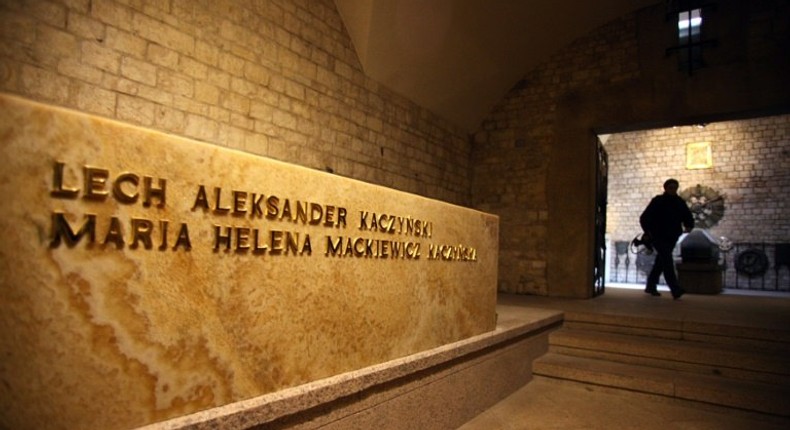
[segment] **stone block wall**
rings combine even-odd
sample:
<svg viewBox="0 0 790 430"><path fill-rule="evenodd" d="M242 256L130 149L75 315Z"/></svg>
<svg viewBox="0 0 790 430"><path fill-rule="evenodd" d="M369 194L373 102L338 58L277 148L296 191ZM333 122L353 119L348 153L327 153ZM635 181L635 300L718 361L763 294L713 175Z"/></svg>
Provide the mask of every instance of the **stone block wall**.
<svg viewBox="0 0 790 430"><path fill-rule="evenodd" d="M509 93L484 121L481 130L476 134L473 155L474 180L472 194L477 208L500 215L500 228L504 233L500 240L500 290L509 292L547 295L547 245L549 238L549 200L566 198L562 193L554 194L547 191L547 175L550 168L561 169L565 166L550 166L550 146L556 137L556 129L563 119L558 117L557 108L561 95L582 88L636 78L639 70L637 58L636 20L630 15L602 27L552 57L550 61L529 73ZM557 145L568 145L566 141Z"/></svg>
<svg viewBox="0 0 790 430"><path fill-rule="evenodd" d="M161 1L129 0L10 0L0 3L0 90L40 101L257 154L459 204L468 204L470 144L465 132L366 77L332 0L183 0Z"/></svg>
<svg viewBox="0 0 790 430"><path fill-rule="evenodd" d="M712 188L725 196L725 212L719 223L708 230L714 238L724 236L734 242L787 242L790 238L790 203L786 198L790 185L790 115L778 115L754 119L709 123L703 128L688 126L613 134L608 139L605 145L609 158L607 233L612 240L629 240L642 231L637 219L651 198L662 191L662 183L672 176L680 181L681 191L698 184ZM703 169L686 169L686 144L695 142L710 142L713 167Z"/></svg>

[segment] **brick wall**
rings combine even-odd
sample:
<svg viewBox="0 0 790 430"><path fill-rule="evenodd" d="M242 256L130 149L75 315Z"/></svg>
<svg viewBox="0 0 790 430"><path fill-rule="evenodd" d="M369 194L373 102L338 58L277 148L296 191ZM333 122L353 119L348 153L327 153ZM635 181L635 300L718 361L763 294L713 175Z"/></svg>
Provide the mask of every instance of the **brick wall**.
<svg viewBox="0 0 790 430"><path fill-rule="evenodd" d="M756 119L711 123L702 128L689 126L613 134L604 144L609 156L609 177L607 221L607 233L612 240L629 240L642 231L637 219L651 198L662 191L662 183L671 176L678 179L682 190L698 184L712 188L725 196L725 212L718 224L708 230L716 238L723 236L734 242L790 242L790 203L786 198L790 185L790 114ZM705 169L686 169L686 143L710 142L713 167Z"/></svg>
<svg viewBox="0 0 790 430"><path fill-rule="evenodd" d="M365 77L333 1L329 0L48 0L5 0L0 3L0 90L29 98L318 169L459 204L468 203L470 145L465 133L420 107Z"/></svg>

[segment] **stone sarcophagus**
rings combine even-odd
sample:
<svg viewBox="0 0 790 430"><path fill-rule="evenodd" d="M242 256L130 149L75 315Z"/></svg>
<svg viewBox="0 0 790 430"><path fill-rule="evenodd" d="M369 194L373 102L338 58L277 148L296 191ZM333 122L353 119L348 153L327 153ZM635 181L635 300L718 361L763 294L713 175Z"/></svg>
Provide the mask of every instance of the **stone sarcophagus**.
<svg viewBox="0 0 790 430"><path fill-rule="evenodd" d="M723 289L723 269L719 262L720 251L718 242L704 229L694 228L680 243L682 261L676 263L676 267L680 284L688 293L697 294L720 294Z"/></svg>
<svg viewBox="0 0 790 430"><path fill-rule="evenodd" d="M0 320L0 428L130 428L249 398L398 358L495 329L498 223L495 216L321 172L2 95L0 99L0 192L4 208L0 223L0 299L4 308Z"/></svg>

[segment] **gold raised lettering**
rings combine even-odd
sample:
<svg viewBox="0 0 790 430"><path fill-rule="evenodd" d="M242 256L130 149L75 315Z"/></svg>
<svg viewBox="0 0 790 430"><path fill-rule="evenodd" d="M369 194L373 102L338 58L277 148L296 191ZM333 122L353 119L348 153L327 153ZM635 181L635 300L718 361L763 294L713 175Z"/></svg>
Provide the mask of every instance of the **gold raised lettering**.
<svg viewBox="0 0 790 430"><path fill-rule="evenodd" d="M342 237L338 237L336 241L333 241L333 238L330 236L326 236L327 242L326 250L325 255L329 255L338 256L342 250Z"/></svg>
<svg viewBox="0 0 790 430"><path fill-rule="evenodd" d="M186 223L182 223L179 232L176 242L172 249L175 250L182 246L186 250L191 250L192 246L191 245L191 241L189 235L188 227Z"/></svg>
<svg viewBox="0 0 790 430"><path fill-rule="evenodd" d="M54 197L63 198L68 198L73 199L77 197L79 193L79 188L68 188L63 186L64 162L55 162L53 172L53 186L50 195Z"/></svg>
<svg viewBox="0 0 790 430"><path fill-rule="evenodd" d="M252 193L251 198L251 211L250 216L251 218L258 217L258 218L263 217L263 212L261 206L261 204L264 198L264 194L257 195L257 197L255 193Z"/></svg>
<svg viewBox="0 0 790 430"><path fill-rule="evenodd" d="M233 199L233 215L237 216L244 215L246 212L247 192L237 191L232 191Z"/></svg>
<svg viewBox="0 0 790 430"><path fill-rule="evenodd" d="M305 234L304 242L303 243L300 251L300 255L307 253L308 255L312 255L312 247L311 240L309 234Z"/></svg>
<svg viewBox="0 0 790 430"><path fill-rule="evenodd" d="M105 169L86 166L83 167L84 184L84 199L101 201L106 199L109 193L105 188L109 175L109 171Z"/></svg>
<svg viewBox="0 0 790 430"><path fill-rule="evenodd" d="M327 205L325 211L324 226L329 227L333 226L335 221L334 220L334 215L335 207L330 205Z"/></svg>
<svg viewBox="0 0 790 430"><path fill-rule="evenodd" d="M52 223L50 247L57 248L64 239L67 247L74 247L86 234L90 245L95 242L95 237L96 215L91 214L85 215L85 222L76 234L65 217L64 213L58 212L53 212L52 217Z"/></svg>
<svg viewBox="0 0 790 430"><path fill-rule="evenodd" d="M270 230L270 248L271 246L270 254L274 254L277 255L282 253L283 249L282 238L283 240L283 232L278 230Z"/></svg>
<svg viewBox="0 0 790 430"><path fill-rule="evenodd" d="M266 215L267 219L276 219L279 214L279 198L276 196L269 196L266 200L266 205L267 211Z"/></svg>
<svg viewBox="0 0 790 430"><path fill-rule="evenodd" d="M322 207L320 204L310 203L310 219L309 223L312 225L316 225L320 223L323 217L324 212Z"/></svg>
<svg viewBox="0 0 790 430"><path fill-rule="evenodd" d="M153 245L152 246L151 234L153 230L153 224L150 220L139 218L131 218L132 242L129 248L135 249L139 247L139 243L142 242L145 249L151 249Z"/></svg>
<svg viewBox="0 0 790 430"><path fill-rule="evenodd" d="M160 224L161 241L160 243L159 250L165 250L167 247L167 232L169 224L169 221L165 220L160 220L159 224Z"/></svg>
<svg viewBox="0 0 790 430"><path fill-rule="evenodd" d="M144 185L145 197L143 203L143 207L150 207L153 199L159 200L156 207L161 208L165 207L166 197L166 180L162 178L158 178L158 187L154 187L152 183L154 179L146 175L144 178Z"/></svg>
<svg viewBox="0 0 790 430"><path fill-rule="evenodd" d="M307 223L308 206L308 202L304 202L296 201L297 213L297 217L292 221L297 222L299 219L303 224Z"/></svg>
<svg viewBox="0 0 790 430"><path fill-rule="evenodd" d="M367 218L370 214L366 211L360 211L360 222L359 229L362 230L368 230L367 222Z"/></svg>
<svg viewBox="0 0 790 430"><path fill-rule="evenodd" d="M286 219L290 220L294 220L293 219L291 211L290 200L286 198L284 201L281 213L280 220Z"/></svg>
<svg viewBox="0 0 790 430"><path fill-rule="evenodd" d="M125 244L123 237L122 227L120 221L117 217L113 216L110 220L110 225L102 245L106 245L110 242L114 242L116 249L122 249Z"/></svg>
<svg viewBox="0 0 790 430"><path fill-rule="evenodd" d="M203 208L204 212L210 210L206 191L204 185L199 185L195 200L191 210L193 211L198 208Z"/></svg>
<svg viewBox="0 0 790 430"><path fill-rule="evenodd" d="M250 228L246 227L236 227L236 252L245 252L250 249L249 240Z"/></svg>
<svg viewBox="0 0 790 430"><path fill-rule="evenodd" d="M218 251L221 245L225 245L225 251L230 250L231 244L232 227L226 227L226 232L224 235L222 232L222 227L214 224L214 237L215 237L213 250Z"/></svg>
<svg viewBox="0 0 790 430"><path fill-rule="evenodd" d="M139 176L133 173L126 172L119 175L114 182L112 189L113 195L116 200L122 203L129 204L133 204L137 202L139 194L136 190L139 185ZM124 191L124 187L122 185L125 183L130 183L133 187L134 192L130 194Z"/></svg>
<svg viewBox="0 0 790 430"><path fill-rule="evenodd" d="M220 187L215 187L214 192L215 190L215 202L214 211L215 213L224 214L229 212L230 211L230 207L222 207L221 204L221 195L222 191Z"/></svg>
<svg viewBox="0 0 790 430"><path fill-rule="evenodd" d="M259 231L258 229L254 229L253 233L254 241L253 253L262 253L268 250L268 246L264 243L260 243Z"/></svg>
<svg viewBox="0 0 790 430"><path fill-rule="evenodd" d="M299 237L298 233L286 232L285 237L285 255L287 255L292 252L294 255L298 253L298 241Z"/></svg>

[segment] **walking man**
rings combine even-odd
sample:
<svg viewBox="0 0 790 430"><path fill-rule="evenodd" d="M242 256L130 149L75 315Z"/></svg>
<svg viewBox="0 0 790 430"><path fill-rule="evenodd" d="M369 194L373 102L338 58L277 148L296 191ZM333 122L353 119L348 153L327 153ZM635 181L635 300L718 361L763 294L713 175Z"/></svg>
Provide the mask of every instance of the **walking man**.
<svg viewBox="0 0 790 430"><path fill-rule="evenodd" d="M685 292L679 284L675 271L672 252L684 228L687 233L695 226L693 216L685 201L677 193L680 183L674 179L668 179L664 184L664 193L653 198L640 217L640 224L645 234L644 238L652 241L656 254L654 265L647 278L645 292L654 296L660 296L657 290L657 284L662 273L674 299L679 299Z"/></svg>

